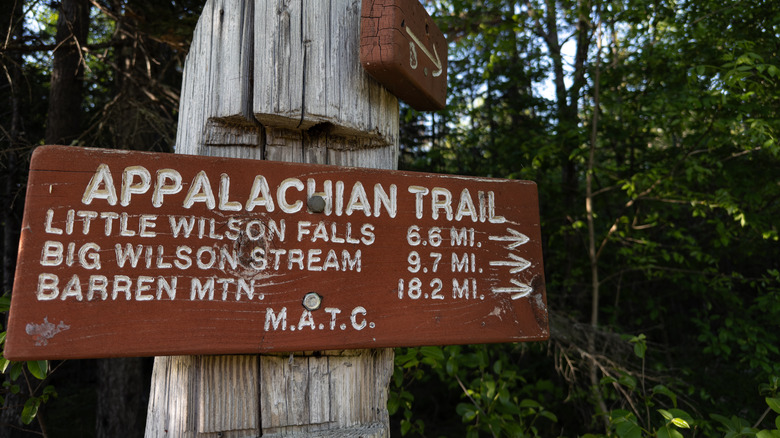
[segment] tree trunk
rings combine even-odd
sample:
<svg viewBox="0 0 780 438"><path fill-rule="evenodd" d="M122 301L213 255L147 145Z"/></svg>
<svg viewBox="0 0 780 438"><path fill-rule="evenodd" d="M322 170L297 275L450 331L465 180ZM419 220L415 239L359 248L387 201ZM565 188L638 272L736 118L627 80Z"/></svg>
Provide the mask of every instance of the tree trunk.
<svg viewBox="0 0 780 438"><path fill-rule="evenodd" d="M144 432L146 397L144 390L148 390L148 374L145 379L143 371L143 358L118 358L116 359L101 359L97 361L98 389L96 415L96 437L100 438L125 437L142 437Z"/></svg>
<svg viewBox="0 0 780 438"><path fill-rule="evenodd" d="M45 141L49 144L69 144L76 139L81 131L82 96L84 65L81 49L86 42L88 33L90 4L87 0L61 0L56 37L57 47L54 53L49 106Z"/></svg>
<svg viewBox="0 0 780 438"><path fill-rule="evenodd" d="M364 73L358 61L359 45L360 0L213 0L205 4L186 63L176 148L177 153L384 168L395 168L397 162L398 130L398 100ZM393 349L378 349L249 356L158 357L155 362L146 429L146 437L180 436L187 437L283 436L287 437L334 436L384 437L388 435L387 390L393 369Z"/></svg>

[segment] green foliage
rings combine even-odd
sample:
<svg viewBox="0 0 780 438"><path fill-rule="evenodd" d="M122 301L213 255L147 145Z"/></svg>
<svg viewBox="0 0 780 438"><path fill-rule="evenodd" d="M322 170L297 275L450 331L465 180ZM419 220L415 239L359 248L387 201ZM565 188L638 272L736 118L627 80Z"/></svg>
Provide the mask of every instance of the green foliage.
<svg viewBox="0 0 780 438"><path fill-rule="evenodd" d="M519 374L507 390L516 395L534 381L550 381L563 398L530 397L558 417L548 436L608 433L613 436L713 436L722 429L707 413L729 413L736 418L758 419L767 407L751 390L780 374L780 339L776 327L780 317L780 250L777 218L780 214L780 145L780 55L777 44L780 4L751 0L735 4L719 0L663 2L644 0L580 2L429 1L433 14L450 40L448 108L432 116L412 115L408 135L416 159L401 162L415 169L535 180L539 189L547 297L551 315L551 351L556 363L527 375L509 360L503 364ZM451 392L464 395L451 408L480 433L490 436L487 417L501 414L486 404L482 384L490 379L447 375L442 365L436 379L447 382ZM419 393L401 383L415 398L409 402L419 430L431 431L431 419L418 403ZM594 265L600 298L595 327L590 318ZM592 237L589 233L585 185L586 175L592 175ZM431 381L430 370L425 376L405 374L400 382ZM591 242L598 253L592 259L587 252ZM587 371L596 366L596 386ZM457 393L457 376L466 388ZM739 428L755 427L742 419ZM594 158L591 168L587 157L592 149Z"/></svg>
<svg viewBox="0 0 780 438"><path fill-rule="evenodd" d="M8 379L3 382L3 387L0 391L0 407L6 402L2 394L15 394L24 393L27 397L21 415L22 422L26 425L31 423L35 418L41 405L45 403L51 398L58 396L53 386L42 386L48 374L49 362L44 360L39 361L13 362L4 358L2 353L6 338L6 332L2 331L0 335L0 373L7 375ZM7 294L0 297L0 313L10 310L10 298ZM41 382L34 387L27 374ZM20 380L24 380L25 386L20 385ZM22 392L23 387L28 391Z"/></svg>
<svg viewBox="0 0 780 438"><path fill-rule="evenodd" d="M752 427L748 421L735 415L728 417L717 414L711 414L710 416L717 424L716 429L726 438L746 437L769 438L780 437L780 415L775 415L774 421L765 421L770 413L780 414L780 397L778 397L778 383L780 380L777 376L773 376L769 379L769 383L763 383L760 387L760 393L767 396L764 399L767 407L761 417ZM761 428L761 424L770 423L769 428Z"/></svg>
<svg viewBox="0 0 780 438"><path fill-rule="evenodd" d="M426 422L413 416L417 409L415 394L421 395L418 388L432 384L447 387L447 392L437 392L441 402L446 402L462 420L463 428L452 428L451 433L472 437L484 435L502 437L528 437L547 436L557 422L556 415L544 407L544 403L557 394L553 385L550 381L529 382L513 362L512 355L527 349L519 346L507 346L500 348L483 345L407 348L398 351L391 398L389 404L391 415L403 410L400 428L402 435L425 436ZM434 433L441 433L441 425L433 424Z"/></svg>

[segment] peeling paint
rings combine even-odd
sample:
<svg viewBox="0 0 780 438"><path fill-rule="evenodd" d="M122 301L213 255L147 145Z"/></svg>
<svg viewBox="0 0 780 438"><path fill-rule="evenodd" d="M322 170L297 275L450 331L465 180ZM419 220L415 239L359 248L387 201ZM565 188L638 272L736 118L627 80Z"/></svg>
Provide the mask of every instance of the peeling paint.
<svg viewBox="0 0 780 438"><path fill-rule="evenodd" d="M48 321L48 317L45 317L42 324L27 323L25 330L27 334L32 336L35 341L35 346L43 346L47 345L49 340L59 333L68 329L71 328L62 321L56 326L52 323Z"/></svg>
<svg viewBox="0 0 780 438"><path fill-rule="evenodd" d="M503 313L501 308L497 306L493 309L494 310L487 315L490 316L495 316L499 318L499 320L502 320L501 313Z"/></svg>
<svg viewBox="0 0 780 438"><path fill-rule="evenodd" d="M541 310L546 313L548 311L547 310L544 299L542 295L543 294L535 294L534 297L537 307Z"/></svg>

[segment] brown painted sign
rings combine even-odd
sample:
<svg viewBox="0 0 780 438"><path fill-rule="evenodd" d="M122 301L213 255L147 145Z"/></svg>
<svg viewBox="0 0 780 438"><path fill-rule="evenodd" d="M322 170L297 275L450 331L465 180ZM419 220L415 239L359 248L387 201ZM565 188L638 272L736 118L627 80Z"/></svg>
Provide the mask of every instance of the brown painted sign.
<svg viewBox="0 0 780 438"><path fill-rule="evenodd" d="M249 160L105 150L45 145L36 149L32 160L5 355L9 360L188 354L218 354L545 340L548 329L536 184L530 182Z"/></svg>
<svg viewBox="0 0 780 438"><path fill-rule="evenodd" d="M436 110L444 108L446 104L447 78L447 56L448 46L443 34L418 0L363 0L361 18L361 43L360 59L365 70L391 92L417 110Z"/></svg>

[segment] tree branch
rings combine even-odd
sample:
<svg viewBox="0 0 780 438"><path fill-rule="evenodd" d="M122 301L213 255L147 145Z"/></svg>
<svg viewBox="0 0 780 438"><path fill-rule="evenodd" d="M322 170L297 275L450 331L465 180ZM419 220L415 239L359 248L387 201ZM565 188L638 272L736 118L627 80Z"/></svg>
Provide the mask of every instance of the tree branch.
<svg viewBox="0 0 780 438"><path fill-rule="evenodd" d="M17 44L9 44L0 48L0 53L30 53L52 51L56 49L60 44L52 43L54 44L39 44L35 45ZM81 52L86 52L95 51L108 48L121 47L129 44L130 42L116 39L103 43L81 45Z"/></svg>

